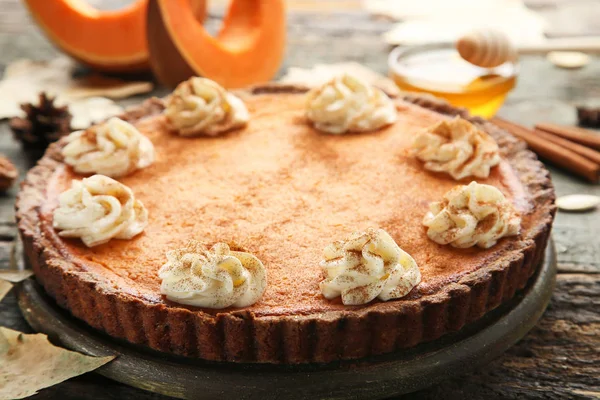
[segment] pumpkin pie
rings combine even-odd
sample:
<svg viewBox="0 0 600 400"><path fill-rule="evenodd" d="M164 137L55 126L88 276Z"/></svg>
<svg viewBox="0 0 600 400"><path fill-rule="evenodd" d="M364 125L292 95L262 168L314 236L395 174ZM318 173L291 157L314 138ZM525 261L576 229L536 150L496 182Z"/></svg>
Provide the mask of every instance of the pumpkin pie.
<svg viewBox="0 0 600 400"><path fill-rule="evenodd" d="M555 212L554 193L548 172L522 142L493 124L431 97L406 95L392 100L396 111L370 132L334 134L323 132L306 119L306 88L267 84L238 92L250 116L246 125L220 134L190 137L176 134L165 113L165 99L151 99L121 116L152 142L154 149L153 163L126 169L129 173L116 179L131 190L147 211L143 232L88 247L82 240L61 236L53 226L53 213L59 205L59 196L82 176L63 157L65 139L52 145L25 179L15 207L26 254L37 279L52 298L76 317L111 336L168 353L218 361L289 364L354 359L411 347L460 329L511 298L525 286L541 262ZM427 169L411 148L415 135L430 127L451 122L457 116L494 138L500 156L477 182L497 188L520 215L520 228L488 245L463 248L430 239L423 219L433 202L440 202L457 184L468 185L472 178L456 179L444 172ZM251 305L204 308L173 301L162 293L160 273L168 252L184 247L191 239L211 246L221 242L220 252L249 252L264 265L269 281L261 297ZM379 297L364 304L345 304L339 296L324 296L319 288L323 279L322 250L336 240L371 227L381 229L418 265L420 282L400 298Z"/></svg>

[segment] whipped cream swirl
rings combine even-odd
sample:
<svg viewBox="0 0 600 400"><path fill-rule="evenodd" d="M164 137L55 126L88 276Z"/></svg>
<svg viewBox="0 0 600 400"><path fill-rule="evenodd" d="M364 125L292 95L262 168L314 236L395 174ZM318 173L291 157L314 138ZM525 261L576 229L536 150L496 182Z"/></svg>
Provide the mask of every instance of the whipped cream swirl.
<svg viewBox="0 0 600 400"><path fill-rule="evenodd" d="M161 291L169 300L183 304L207 308L219 309L229 307L245 307L253 304L261 298L267 285L266 270L261 261L252 254L236 251L231 251L228 245L224 243L217 243L209 250L200 243L192 240L183 248L167 252L167 263L160 268L158 275L162 280Z"/></svg>
<svg viewBox="0 0 600 400"><path fill-rule="evenodd" d="M361 132L372 131L395 122L397 118L397 110L393 101L381 90L351 75L345 74L332 80L320 87L312 89L307 95L306 116L313 124L316 129L333 134L342 134L348 132Z"/></svg>
<svg viewBox="0 0 600 400"><path fill-rule="evenodd" d="M148 224L148 212L142 203L135 199L131 189L115 180L103 175L94 175L79 181L73 181L71 188L62 193L59 197L59 206L54 210L53 219L53 225L61 237L80 238L86 246L91 247L105 243L112 239L130 239L142 232Z"/></svg>
<svg viewBox="0 0 600 400"><path fill-rule="evenodd" d="M464 119L457 117L452 120L441 122L418 134L413 143L413 149L417 158L425 163L424 167L431 171L447 173L456 180L471 176L482 178L487 178L490 173L490 169L500 163L499 147L491 136Z"/></svg>
<svg viewBox="0 0 600 400"><path fill-rule="evenodd" d="M344 305L356 305L365 304L376 298L385 301L405 297L421 280L421 273L414 259L399 247L388 233L381 229L369 229L365 232L356 232L352 234L344 241L337 241L326 247L324 251L324 259L320 265L324 270L327 277L319 284L324 297L330 299L340 296Z"/></svg>
<svg viewBox="0 0 600 400"><path fill-rule="evenodd" d="M449 244L454 247L461 248L467 248L476 245L482 248L489 248L496 244L501 237L519 235L521 219L519 215L512 205L498 189L493 186L480 184L474 181L467 185L457 186L445 194L443 201L430 203L430 210L424 218L423 223L428 229L427 234L430 239L439 244Z"/></svg>
<svg viewBox="0 0 600 400"><path fill-rule="evenodd" d="M138 169L144 168L152 164L155 159L155 150L150 140L139 132L135 127L127 122L115 117L102 124L92 127L87 130L73 132L67 138L67 144L62 150L62 154L66 163L72 166L75 172L82 174L96 173L116 178L127 175Z"/></svg>
<svg viewBox="0 0 600 400"><path fill-rule="evenodd" d="M244 127L249 120L249 113L243 101L213 81L205 78L194 77L178 85L167 102L165 114L171 129L178 131L181 136L192 136L201 135L214 136L236 128Z"/></svg>

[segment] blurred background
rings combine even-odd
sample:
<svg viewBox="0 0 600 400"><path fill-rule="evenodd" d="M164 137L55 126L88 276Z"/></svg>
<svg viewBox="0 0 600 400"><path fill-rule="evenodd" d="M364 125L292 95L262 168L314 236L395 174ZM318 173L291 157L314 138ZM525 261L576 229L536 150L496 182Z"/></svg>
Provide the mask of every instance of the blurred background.
<svg viewBox="0 0 600 400"><path fill-rule="evenodd" d="M404 46L453 41L471 30L481 28L494 28L504 31L516 45L542 46L553 40L592 41L600 42L600 0L417 0L287 0L288 16L288 33L285 57L278 74L280 78L289 67L311 67L318 63L337 63L345 61L355 61L385 75L389 73L388 54L394 44ZM556 79L545 79L544 72L551 64L542 54L521 63L516 91L510 95L506 110L513 108L522 100L536 98L535 111L550 113L566 121L575 122L571 108L574 103L589 102L600 96L600 81L597 66L593 63L581 69L564 71L569 79L568 85ZM0 62L2 66L21 58L49 60L60 54L32 19L21 0L0 0ZM211 0L205 25L212 34L217 33L229 0ZM89 4L101 10L115 10L131 4L132 0L87 0Z"/></svg>

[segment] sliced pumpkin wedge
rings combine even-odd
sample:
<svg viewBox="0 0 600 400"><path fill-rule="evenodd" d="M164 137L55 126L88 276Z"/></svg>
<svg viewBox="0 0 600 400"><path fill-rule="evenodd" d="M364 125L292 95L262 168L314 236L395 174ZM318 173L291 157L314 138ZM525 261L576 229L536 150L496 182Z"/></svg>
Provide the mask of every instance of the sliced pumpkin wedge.
<svg viewBox="0 0 600 400"><path fill-rule="evenodd" d="M199 20L203 14L197 9L203 0L151 0L148 9L148 39L151 66L156 76L162 83L172 87L194 75L204 76L215 81L228 88L242 87L250 84L268 81L276 74L284 55L286 30L285 9L284 0L232 0L220 31L215 37L210 35Z"/></svg>
<svg viewBox="0 0 600 400"><path fill-rule="evenodd" d="M134 72L148 69L148 52L146 38L146 10L149 0L138 0L123 9L112 11L101 11L92 7L84 0L24 0L33 17L51 41L65 52L81 62L99 70L114 72Z"/></svg>

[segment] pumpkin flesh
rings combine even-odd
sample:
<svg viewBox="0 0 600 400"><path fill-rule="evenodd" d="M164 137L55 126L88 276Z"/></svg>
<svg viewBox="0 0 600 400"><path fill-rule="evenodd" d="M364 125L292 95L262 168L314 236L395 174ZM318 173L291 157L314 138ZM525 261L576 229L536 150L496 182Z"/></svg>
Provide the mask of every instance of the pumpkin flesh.
<svg viewBox="0 0 600 400"><path fill-rule="evenodd" d="M138 71L147 69L148 63L148 52L146 40L146 8L149 0L138 0L123 9L112 11L101 11L94 8L82 0L24 0L31 14L50 40L65 52L83 63L100 70L113 71Z"/></svg>
<svg viewBox="0 0 600 400"><path fill-rule="evenodd" d="M156 0L158 7L158 13L149 12L148 26L152 27L158 14L172 45L180 55L181 60L197 75L204 76L215 81L228 88L241 87L270 80L276 73L284 56L286 27L284 0L233 0L223 21L222 29L215 37L211 36L197 19L197 12L189 0ZM155 49L150 42L151 51L161 53L161 48ZM149 35L149 41L158 40L157 35ZM184 80L178 77L174 81ZM167 82L171 87L174 82ZM158 54L158 58L165 59Z"/></svg>

